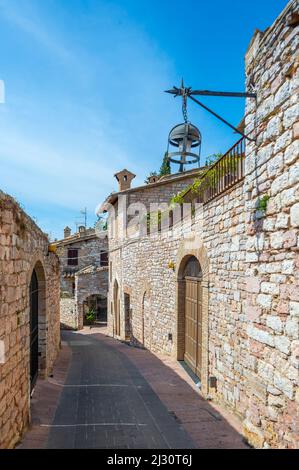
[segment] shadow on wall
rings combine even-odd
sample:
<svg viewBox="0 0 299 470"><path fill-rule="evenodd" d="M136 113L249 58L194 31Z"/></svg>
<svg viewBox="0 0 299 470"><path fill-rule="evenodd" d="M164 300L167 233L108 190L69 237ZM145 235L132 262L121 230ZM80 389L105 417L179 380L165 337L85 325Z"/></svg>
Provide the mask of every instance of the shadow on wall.
<svg viewBox="0 0 299 470"><path fill-rule="evenodd" d="M76 328L71 327L62 322L60 322L60 329L63 330L76 331Z"/></svg>

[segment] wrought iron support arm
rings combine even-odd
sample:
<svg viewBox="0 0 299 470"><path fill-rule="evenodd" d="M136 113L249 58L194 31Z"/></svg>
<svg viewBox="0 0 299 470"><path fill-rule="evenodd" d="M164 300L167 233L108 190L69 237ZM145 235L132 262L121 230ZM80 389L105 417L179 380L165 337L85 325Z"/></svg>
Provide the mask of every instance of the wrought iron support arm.
<svg viewBox="0 0 299 470"><path fill-rule="evenodd" d="M190 87L184 87L183 80L180 88L174 86L173 89L167 90L166 89L166 93L174 94L174 97L181 96L186 100L187 97L196 103L216 117L218 119L235 131L237 133L241 135L245 138L250 141L254 141L256 140L245 134L215 112L211 109L196 99L193 95L198 96L212 96L231 97L235 97L256 98L256 93L252 92L225 92L202 90L194 90Z"/></svg>

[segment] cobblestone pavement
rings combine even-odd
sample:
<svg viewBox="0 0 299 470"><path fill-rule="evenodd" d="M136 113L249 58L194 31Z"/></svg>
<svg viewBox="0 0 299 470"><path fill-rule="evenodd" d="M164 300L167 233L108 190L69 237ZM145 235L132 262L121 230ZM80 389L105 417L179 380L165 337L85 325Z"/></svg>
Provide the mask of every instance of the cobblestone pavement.
<svg viewBox="0 0 299 470"><path fill-rule="evenodd" d="M52 378L47 381L38 381L37 389L33 397L32 426L19 447L24 448L87 448L130 449L144 448L157 449L188 449L196 447L207 448L245 448L242 437L236 428L217 409L201 398L195 386L182 367L170 358L159 358L147 351L130 347L105 335L105 329L85 329L79 332L63 332L64 346ZM68 370L66 366L67 357L69 364Z"/></svg>

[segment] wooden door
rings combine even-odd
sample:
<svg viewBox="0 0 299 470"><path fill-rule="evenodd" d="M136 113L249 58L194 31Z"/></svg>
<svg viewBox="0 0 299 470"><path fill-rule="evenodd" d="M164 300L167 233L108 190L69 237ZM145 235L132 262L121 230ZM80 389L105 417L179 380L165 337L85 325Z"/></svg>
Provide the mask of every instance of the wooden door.
<svg viewBox="0 0 299 470"><path fill-rule="evenodd" d="M35 271L33 271L30 286L30 380L31 392L35 384L38 374L38 283L37 276Z"/></svg>
<svg viewBox="0 0 299 470"><path fill-rule="evenodd" d="M196 375L200 378L201 374L202 341L202 293L201 282L199 278L186 276L185 279L185 350L184 359L185 361Z"/></svg>

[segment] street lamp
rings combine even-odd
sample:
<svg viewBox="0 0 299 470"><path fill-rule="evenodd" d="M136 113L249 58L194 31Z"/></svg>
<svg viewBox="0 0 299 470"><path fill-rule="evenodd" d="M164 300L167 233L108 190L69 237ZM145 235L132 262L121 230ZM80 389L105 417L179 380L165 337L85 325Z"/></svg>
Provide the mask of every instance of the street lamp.
<svg viewBox="0 0 299 470"><path fill-rule="evenodd" d="M201 134L198 128L189 122L184 122L173 127L169 133L167 153L169 161L180 165L179 172L184 172L184 166L197 163L199 164L200 159L201 139ZM174 151L169 151L170 147L174 147ZM196 152L192 150L196 148Z"/></svg>

